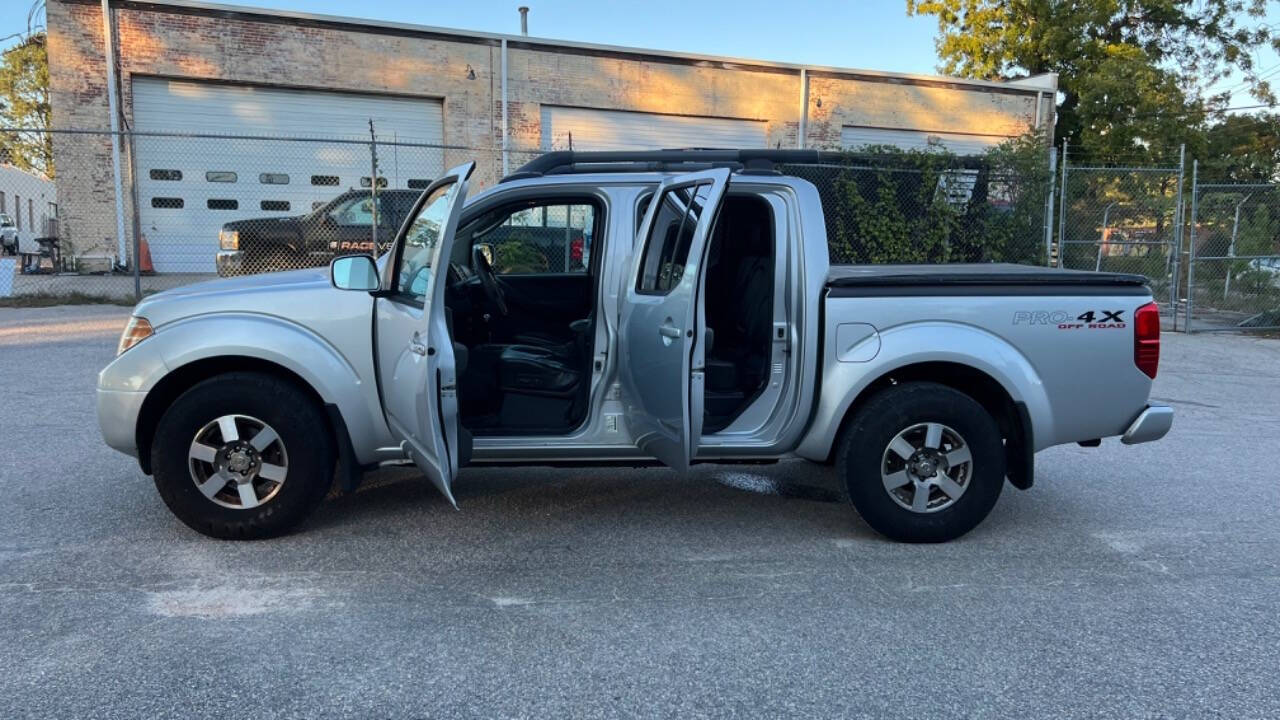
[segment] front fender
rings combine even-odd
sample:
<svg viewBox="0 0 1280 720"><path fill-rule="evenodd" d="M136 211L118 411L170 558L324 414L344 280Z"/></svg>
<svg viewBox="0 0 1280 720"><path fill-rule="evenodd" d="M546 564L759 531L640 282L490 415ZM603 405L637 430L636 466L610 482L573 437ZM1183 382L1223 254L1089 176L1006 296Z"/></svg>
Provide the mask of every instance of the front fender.
<svg viewBox="0 0 1280 720"><path fill-rule="evenodd" d="M298 375L320 396L323 402L337 407L347 427L357 460L363 464L377 462L375 448L390 444L390 436L387 430L371 369L366 359L346 357L337 347L306 327L275 316L244 312L195 316L166 324L147 343L153 343L171 372L194 362L225 356L249 357L274 363ZM363 375L356 366L368 368Z"/></svg>
<svg viewBox="0 0 1280 720"><path fill-rule="evenodd" d="M1037 451L1053 444L1053 417L1047 392L1036 370L1025 356L1007 341L981 328L957 323L924 322L898 326L872 334L861 341L865 344L880 343L879 351L857 352L836 347L836 323L829 323L825 331L821 391L811 425L796 450L796 455L820 462L828 458L844 418L860 394L876 381L895 370L920 363L945 362L968 366L989 375L1001 385L1014 401L1024 403L1031 420L1032 445ZM838 355L848 358L872 358L862 362L839 361Z"/></svg>

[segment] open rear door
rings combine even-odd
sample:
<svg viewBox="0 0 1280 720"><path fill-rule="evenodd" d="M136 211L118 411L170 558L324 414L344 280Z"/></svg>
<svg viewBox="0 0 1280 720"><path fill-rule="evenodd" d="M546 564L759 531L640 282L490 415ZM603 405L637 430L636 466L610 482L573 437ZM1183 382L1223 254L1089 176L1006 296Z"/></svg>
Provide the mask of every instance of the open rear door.
<svg viewBox="0 0 1280 720"><path fill-rule="evenodd" d="M447 323L444 300L448 261L474 162L451 169L424 191L402 227L384 270L383 289L376 301L376 346L380 392L390 430L409 456L435 486L456 506L450 487L459 467L459 427L456 385L459 369Z"/></svg>
<svg viewBox="0 0 1280 720"><path fill-rule="evenodd" d="M650 203L633 251L631 280L622 305L620 331L621 382L626 421L641 450L677 470L687 470L695 454L703 420L705 320L701 290L705 247L728 183L730 171L724 168L672 177L663 182Z"/></svg>

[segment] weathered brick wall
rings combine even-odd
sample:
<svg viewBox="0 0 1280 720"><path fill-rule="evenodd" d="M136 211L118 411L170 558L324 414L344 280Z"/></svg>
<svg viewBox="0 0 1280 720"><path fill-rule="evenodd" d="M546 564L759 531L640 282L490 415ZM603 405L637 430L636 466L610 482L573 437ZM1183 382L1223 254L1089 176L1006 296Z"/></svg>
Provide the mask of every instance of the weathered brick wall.
<svg viewBox="0 0 1280 720"><path fill-rule="evenodd" d="M475 158L479 167L474 181L481 186L494 182L501 173L501 53L495 41L480 38L473 42L421 34L384 32L357 27L304 25L239 16L214 16L197 12L119 8L115 11L124 115L132 122L131 83L136 74L287 87L428 97L444 100L444 143L489 151L445 150L445 166ZM541 104L765 120L769 146L795 147L799 125L800 83L798 72L700 61L678 62L650 56L549 50L513 41L508 56L509 130L513 169L541 146ZM1034 117L1034 95L985 92L959 86L819 74L811 75L806 145L838 148L842 124L1019 134ZM47 8L54 126L62 128L105 129L108 123L100 4L81 0L50 0ZM109 143L101 136L61 136L55 139L60 207L78 252L87 252L86 241L111 253L115 231Z"/></svg>
<svg viewBox="0 0 1280 720"><path fill-rule="evenodd" d="M48 46L53 128L58 129L107 129L109 116L106 89L106 70L101 15L98 6L54 2L47 5ZM54 133L53 148L57 173L55 181L64 251L75 254L115 254L116 222L110 139L105 135Z"/></svg>
<svg viewBox="0 0 1280 720"><path fill-rule="evenodd" d="M977 91L942 82L924 82L918 83L873 81L811 73L806 138L811 147L839 148L842 128L847 125L995 135L1016 136L1026 131L1035 120L1035 95L994 90Z"/></svg>

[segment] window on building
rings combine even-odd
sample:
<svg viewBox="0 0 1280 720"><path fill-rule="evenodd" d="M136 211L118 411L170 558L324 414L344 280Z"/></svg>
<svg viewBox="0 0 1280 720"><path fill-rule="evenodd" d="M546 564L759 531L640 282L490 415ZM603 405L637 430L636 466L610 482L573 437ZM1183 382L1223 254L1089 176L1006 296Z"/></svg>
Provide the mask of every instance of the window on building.
<svg viewBox="0 0 1280 720"><path fill-rule="evenodd" d="M172 197L151 197L151 207L161 209L180 209L184 207L184 202L182 198Z"/></svg>
<svg viewBox="0 0 1280 720"><path fill-rule="evenodd" d="M205 174L207 182L226 183L235 183L238 179L237 173L233 171L207 171Z"/></svg>
<svg viewBox="0 0 1280 720"><path fill-rule="evenodd" d="M285 185L290 183L290 178L288 174L282 173L261 173L258 178L261 184Z"/></svg>
<svg viewBox="0 0 1280 720"><path fill-rule="evenodd" d="M6 203L6 199L4 191L0 191L0 213L4 213L7 212Z"/></svg>
<svg viewBox="0 0 1280 720"><path fill-rule="evenodd" d="M371 185L371 179L368 175L360 179L360 186L363 188L369 188ZM378 177L377 182L377 188L383 188L387 187L387 179L384 177Z"/></svg>
<svg viewBox="0 0 1280 720"><path fill-rule="evenodd" d="M336 186L339 184L339 180L338 176L328 175L312 175L310 179L312 185L321 186Z"/></svg>
<svg viewBox="0 0 1280 720"><path fill-rule="evenodd" d="M432 180L428 179L415 178L407 180L407 187L410 189L415 189L424 190L431 184Z"/></svg>
<svg viewBox="0 0 1280 720"><path fill-rule="evenodd" d="M181 170L171 169L150 169L149 174L150 180L163 181L181 181L183 176Z"/></svg>
<svg viewBox="0 0 1280 720"><path fill-rule="evenodd" d="M290 201L270 200L262 200L260 203L260 209L264 211L290 211Z"/></svg>
<svg viewBox="0 0 1280 720"><path fill-rule="evenodd" d="M207 200L207 208L211 210L234 210L238 209L238 201L234 199L219 199L211 198Z"/></svg>
<svg viewBox="0 0 1280 720"><path fill-rule="evenodd" d="M16 192L14 195L14 212L17 230L21 231L23 226L22 224L21 201L21 197Z"/></svg>
<svg viewBox="0 0 1280 720"><path fill-rule="evenodd" d="M34 222L33 199L28 198L27 208L28 212L28 226L33 231L37 230Z"/></svg>

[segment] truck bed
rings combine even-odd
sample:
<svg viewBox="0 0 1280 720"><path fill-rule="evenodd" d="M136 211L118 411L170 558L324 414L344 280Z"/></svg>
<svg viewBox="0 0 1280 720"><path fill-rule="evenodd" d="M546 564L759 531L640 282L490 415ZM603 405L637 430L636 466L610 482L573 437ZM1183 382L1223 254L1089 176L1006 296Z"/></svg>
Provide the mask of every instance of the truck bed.
<svg viewBox="0 0 1280 720"><path fill-rule="evenodd" d="M1141 275L1060 269L1007 263L994 264L963 264L933 265L923 264L831 265L826 284L830 297L953 295L1148 295L1147 278Z"/></svg>

